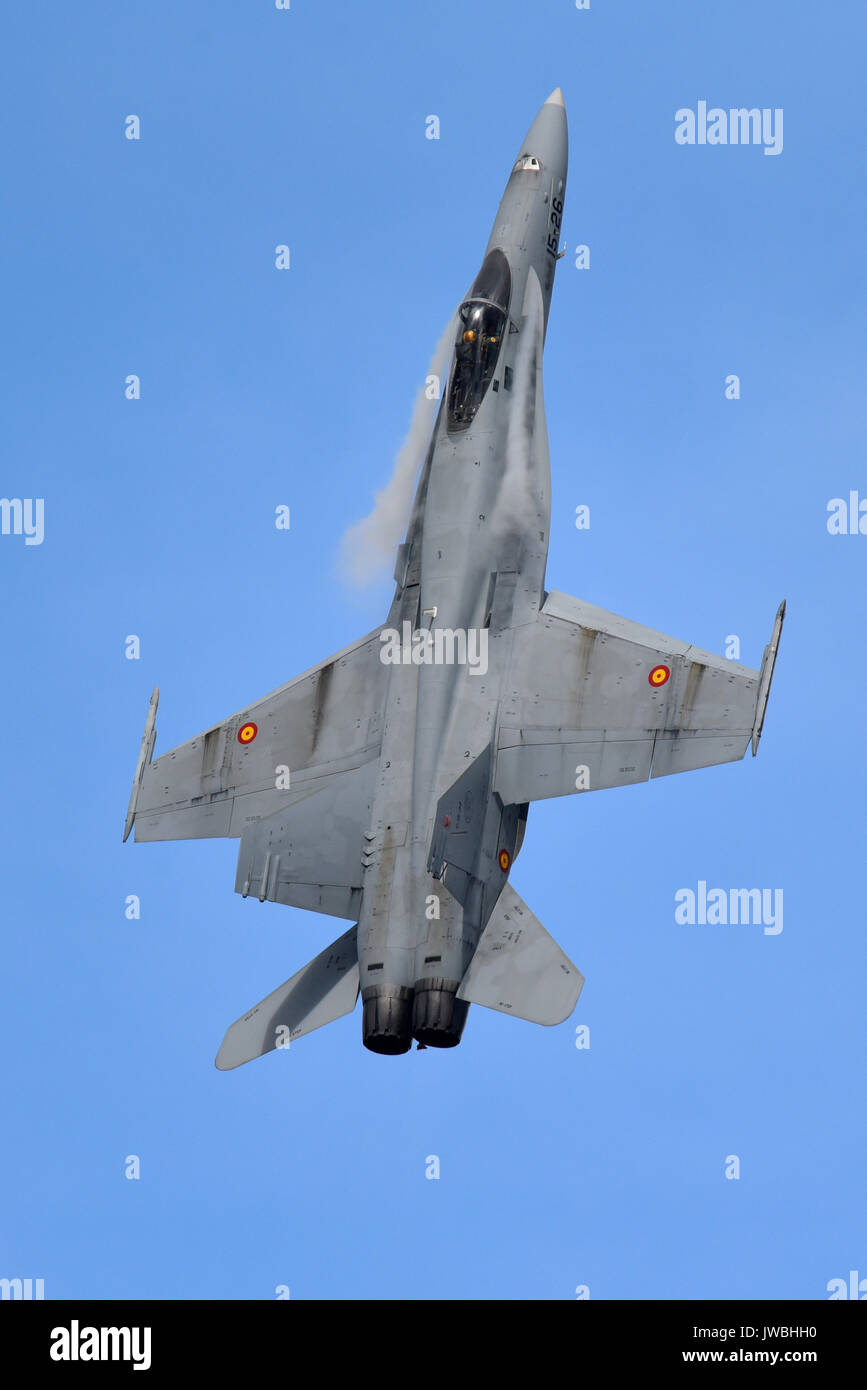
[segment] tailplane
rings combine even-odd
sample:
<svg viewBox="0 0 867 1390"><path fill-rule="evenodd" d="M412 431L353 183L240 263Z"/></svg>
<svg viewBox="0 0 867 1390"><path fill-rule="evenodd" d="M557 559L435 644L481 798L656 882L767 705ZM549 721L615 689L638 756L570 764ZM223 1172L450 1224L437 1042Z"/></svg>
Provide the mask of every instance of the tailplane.
<svg viewBox="0 0 867 1390"><path fill-rule="evenodd" d="M585 979L509 884L503 890L457 993L458 998L547 1026L563 1022L574 1010Z"/></svg>
<svg viewBox="0 0 867 1390"><path fill-rule="evenodd" d="M357 950L357 929L354 925L350 930L232 1025L227 1031L216 1059L216 1067L222 1070L232 1069L279 1047L287 1046L293 1040L349 1013L355 1008L359 990L359 970Z"/></svg>

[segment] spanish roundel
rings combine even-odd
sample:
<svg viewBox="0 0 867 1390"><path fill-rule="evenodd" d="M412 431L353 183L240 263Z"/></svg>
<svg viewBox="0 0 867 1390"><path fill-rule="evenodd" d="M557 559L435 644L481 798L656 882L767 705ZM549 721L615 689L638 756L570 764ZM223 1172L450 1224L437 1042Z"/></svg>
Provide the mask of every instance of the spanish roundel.
<svg viewBox="0 0 867 1390"><path fill-rule="evenodd" d="M511 860L508 850L502 849L499 854L498 859L499 865L502 871L505 872L509 869Z"/></svg>
<svg viewBox="0 0 867 1390"><path fill-rule="evenodd" d="M664 685L670 679L670 668L664 665L656 665L649 674L648 680L652 687L658 688Z"/></svg>
<svg viewBox="0 0 867 1390"><path fill-rule="evenodd" d="M245 722L238 731L237 738L240 743L245 746L249 745L256 737L258 732L258 728L256 724L252 722Z"/></svg>

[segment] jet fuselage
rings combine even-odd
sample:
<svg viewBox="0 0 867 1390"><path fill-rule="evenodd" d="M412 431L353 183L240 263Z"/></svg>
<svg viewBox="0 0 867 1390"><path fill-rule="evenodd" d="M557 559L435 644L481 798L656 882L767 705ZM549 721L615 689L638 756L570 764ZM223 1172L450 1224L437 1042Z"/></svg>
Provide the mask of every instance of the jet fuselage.
<svg viewBox="0 0 867 1390"><path fill-rule="evenodd" d="M527 807L504 807L491 790L491 750L504 697L503 676L513 627L534 620L543 599L550 521L550 472L542 390L542 353L559 246L567 169L567 128L560 89L545 102L524 140L500 204L479 273L454 317L455 346L406 541L399 551L389 631L421 633L435 659L437 635L444 637L439 653L472 653L477 659L401 661L390 666L384 709L378 784L367 842L364 901L357 932L365 1046L380 1052L406 1052L415 1036L421 1043L449 1047L459 1042L468 1006L455 996L520 844ZM465 870L450 864L443 881L436 839L452 820L447 802L451 788L463 828Z"/></svg>

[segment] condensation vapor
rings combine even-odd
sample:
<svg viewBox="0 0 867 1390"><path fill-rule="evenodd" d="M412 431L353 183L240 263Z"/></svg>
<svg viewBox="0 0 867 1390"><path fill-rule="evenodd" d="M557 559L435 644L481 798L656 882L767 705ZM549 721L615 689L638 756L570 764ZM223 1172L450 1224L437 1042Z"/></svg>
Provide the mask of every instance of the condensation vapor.
<svg viewBox="0 0 867 1390"><path fill-rule="evenodd" d="M535 397L536 348L543 309L541 290L538 279L531 270L525 296L522 332L515 361L514 403L507 430L503 476L492 521L493 528L520 530L526 525L528 510L532 505L531 453L534 422L531 404Z"/></svg>
<svg viewBox="0 0 867 1390"><path fill-rule="evenodd" d="M415 402L408 432L397 454L392 474L384 488L376 493L373 508L367 516L347 528L341 542L340 563L344 577L357 586L364 586L383 577L383 571L392 567L397 546L404 537L410 511L416 478L427 451L439 402L437 398L429 399L424 385L420 389ZM443 386L448 356L453 345L454 323L452 318L441 336L428 369L427 377L436 376Z"/></svg>

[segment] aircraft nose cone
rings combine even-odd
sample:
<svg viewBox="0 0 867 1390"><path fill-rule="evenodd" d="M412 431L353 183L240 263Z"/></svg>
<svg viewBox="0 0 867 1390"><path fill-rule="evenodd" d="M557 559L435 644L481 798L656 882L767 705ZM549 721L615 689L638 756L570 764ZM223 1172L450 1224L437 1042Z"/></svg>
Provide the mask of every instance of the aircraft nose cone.
<svg viewBox="0 0 867 1390"><path fill-rule="evenodd" d="M561 168L565 171L568 149L568 140L566 114L562 91L558 86L542 105L525 137L519 155L524 153L537 156L544 166Z"/></svg>

